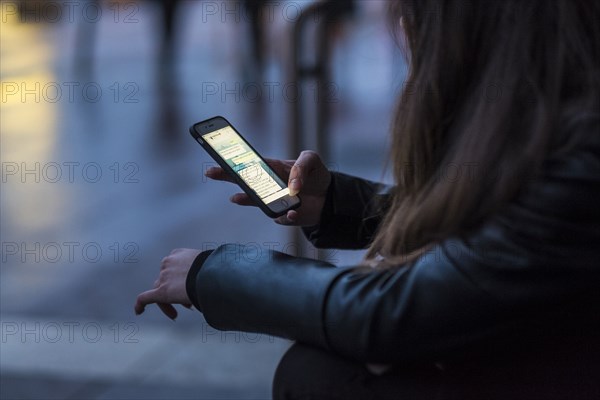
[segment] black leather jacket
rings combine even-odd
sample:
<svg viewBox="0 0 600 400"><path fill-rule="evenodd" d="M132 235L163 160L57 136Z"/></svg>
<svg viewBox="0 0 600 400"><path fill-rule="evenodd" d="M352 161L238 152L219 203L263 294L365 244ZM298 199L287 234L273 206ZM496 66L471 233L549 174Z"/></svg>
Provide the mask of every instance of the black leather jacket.
<svg viewBox="0 0 600 400"><path fill-rule="evenodd" d="M513 201L474 232L445 240L410 265L378 271L367 267L335 267L325 262L293 257L265 249L259 257L254 250L249 257L242 245L228 244L198 258L188 277L188 291L192 300L215 329L259 332L288 338L325 348L341 356L365 362L390 364L402 368L436 364L443 369L447 396L490 398L600 398L600 125L594 120L578 126L576 134L587 138L584 143L547 160L542 173ZM385 186L341 174L334 174L320 225L304 232L317 247L364 248L371 240L382 214L371 199L387 195Z"/></svg>

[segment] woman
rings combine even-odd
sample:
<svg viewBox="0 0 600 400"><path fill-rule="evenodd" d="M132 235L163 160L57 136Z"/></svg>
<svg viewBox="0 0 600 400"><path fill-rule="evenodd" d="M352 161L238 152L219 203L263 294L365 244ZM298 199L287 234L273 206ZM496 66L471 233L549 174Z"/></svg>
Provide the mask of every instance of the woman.
<svg viewBox="0 0 600 400"><path fill-rule="evenodd" d="M168 316L176 318L172 304L195 305L216 329L261 332L297 340L278 366L274 384L274 398L512 398L600 398L600 289L600 40L600 3L585 0L553 1L516 0L494 1L423 0L416 2L393 2L392 15L401 27L410 65L409 76L393 119L391 155L396 185L392 188L326 170L316 153L303 152L295 163L271 162L302 197L303 207L275 221L282 224L302 226L309 239L318 247L369 248L363 265L337 269L326 263L265 251L261 260L245 260L243 247L223 245L211 253L178 249L165 258L155 288L139 295L135 311L140 314L148 303L157 303ZM209 170L210 178L227 180L222 170ZM232 201L248 205L248 198L240 193Z"/></svg>

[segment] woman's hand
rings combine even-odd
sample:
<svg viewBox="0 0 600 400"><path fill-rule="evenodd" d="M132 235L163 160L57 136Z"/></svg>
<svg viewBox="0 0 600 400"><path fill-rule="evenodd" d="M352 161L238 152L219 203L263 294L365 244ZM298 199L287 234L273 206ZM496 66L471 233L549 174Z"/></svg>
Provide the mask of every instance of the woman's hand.
<svg viewBox="0 0 600 400"><path fill-rule="evenodd" d="M161 261L161 268L158 279L154 282L154 289L146 291L138 295L135 307L135 311L137 315L143 313L146 305L156 303L165 315L174 320L178 314L172 304L180 304L188 308L192 305L190 300L187 295L186 286L186 280L188 272L191 267L194 260L201 251L190 249L175 249L166 257Z"/></svg>
<svg viewBox="0 0 600 400"><path fill-rule="evenodd" d="M297 160L283 160L265 159L271 167L279 176L288 181L288 186L291 195L299 194L302 202L301 206L295 210L288 211L286 215L281 216L273 220L277 223L285 225L310 226L316 225L320 222L320 218L329 185L331 181L331 174L322 161L318 154L312 151L303 151ZM224 181L235 182L233 178L220 167L214 167L206 170L206 176L212 179ZM246 193L237 193L230 198L231 202L245 206L256 206Z"/></svg>

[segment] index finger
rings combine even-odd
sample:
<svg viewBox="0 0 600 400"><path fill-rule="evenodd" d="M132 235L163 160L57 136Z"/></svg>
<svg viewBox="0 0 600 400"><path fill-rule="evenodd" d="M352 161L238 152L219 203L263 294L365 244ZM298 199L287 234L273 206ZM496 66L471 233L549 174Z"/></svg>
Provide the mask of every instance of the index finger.
<svg viewBox="0 0 600 400"><path fill-rule="evenodd" d="M161 302L161 297L158 293L158 289L152 289L142 293L137 297L135 307L134 305L135 313L138 315L143 313L146 305L156 303L163 313L168 317L174 321L178 314L174 307L170 304Z"/></svg>
<svg viewBox="0 0 600 400"><path fill-rule="evenodd" d="M211 167L204 172L205 176L211 179L230 182L235 183L235 182L234 178L229 175L223 168L219 167Z"/></svg>
<svg viewBox="0 0 600 400"><path fill-rule="evenodd" d="M134 308L137 315L143 313L146 305L156 303L160 300L158 294L158 289L152 289L141 293L137 297L136 302Z"/></svg>

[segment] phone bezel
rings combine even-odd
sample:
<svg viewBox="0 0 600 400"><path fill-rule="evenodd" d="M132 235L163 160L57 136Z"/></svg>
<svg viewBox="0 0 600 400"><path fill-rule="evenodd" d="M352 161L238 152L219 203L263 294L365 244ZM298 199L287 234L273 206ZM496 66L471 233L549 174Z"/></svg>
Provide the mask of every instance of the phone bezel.
<svg viewBox="0 0 600 400"><path fill-rule="evenodd" d="M228 174L234 178L236 182L242 189L257 205L265 214L272 218L275 218L286 214L288 211L299 207L301 203L300 197L287 195L281 198L276 200L277 204L283 207L280 209L271 209L256 193L229 165L201 136L229 126L234 130L241 139L269 168L268 173L275 175L283 182L286 181L274 171L260 154L240 133L228 120L221 116L216 116L193 124L189 129L191 135L202 147ZM287 203L287 206L283 205Z"/></svg>

